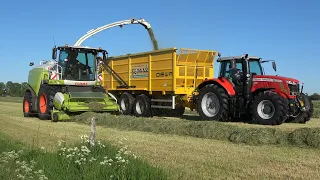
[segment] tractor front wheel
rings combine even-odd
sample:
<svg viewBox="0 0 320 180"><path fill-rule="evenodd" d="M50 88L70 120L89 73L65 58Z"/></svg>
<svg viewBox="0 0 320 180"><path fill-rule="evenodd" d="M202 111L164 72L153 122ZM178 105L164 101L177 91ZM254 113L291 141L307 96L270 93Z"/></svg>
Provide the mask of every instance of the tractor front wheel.
<svg viewBox="0 0 320 180"><path fill-rule="evenodd" d="M256 96L254 98L252 102L251 111L254 123L265 125L279 125L281 124L287 119L288 115L288 105L283 97L276 93L274 92L267 91L260 93Z"/></svg>
<svg viewBox="0 0 320 180"><path fill-rule="evenodd" d="M197 110L199 114L203 120L228 121L229 107L229 103L228 94L220 87L216 85L212 84L208 85L200 90L200 93L197 100Z"/></svg>
<svg viewBox="0 0 320 180"><path fill-rule="evenodd" d="M300 111L299 115L296 117L295 118L291 117L290 118L288 121L290 123L303 123L301 124L305 123L311 119L313 115L314 109L312 101L304 94L302 94L301 97L303 102L306 107L307 105L308 110L304 111Z"/></svg>

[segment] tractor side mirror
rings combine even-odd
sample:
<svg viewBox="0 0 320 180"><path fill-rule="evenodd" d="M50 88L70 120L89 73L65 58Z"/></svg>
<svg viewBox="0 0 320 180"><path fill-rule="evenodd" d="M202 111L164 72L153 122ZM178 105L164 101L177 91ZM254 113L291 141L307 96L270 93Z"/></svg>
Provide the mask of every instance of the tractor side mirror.
<svg viewBox="0 0 320 180"><path fill-rule="evenodd" d="M29 66L33 66L34 64L34 62L30 62L29 65Z"/></svg>
<svg viewBox="0 0 320 180"><path fill-rule="evenodd" d="M52 58L54 61L57 57L57 48L55 46L52 50Z"/></svg>
<svg viewBox="0 0 320 180"><path fill-rule="evenodd" d="M273 60L272 65L273 68L275 72L276 70L276 64Z"/></svg>

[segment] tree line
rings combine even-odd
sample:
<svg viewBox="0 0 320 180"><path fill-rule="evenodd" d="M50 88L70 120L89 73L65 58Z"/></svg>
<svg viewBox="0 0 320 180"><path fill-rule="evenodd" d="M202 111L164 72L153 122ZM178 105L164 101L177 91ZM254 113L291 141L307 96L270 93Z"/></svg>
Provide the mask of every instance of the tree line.
<svg viewBox="0 0 320 180"><path fill-rule="evenodd" d="M6 83L0 82L0 96L6 96L19 97L23 97L26 89L28 85L27 82L20 83L16 83L11 81L9 81ZM311 94L313 95L309 95L309 98L312 100L320 100L320 94L316 93Z"/></svg>
<svg viewBox="0 0 320 180"><path fill-rule="evenodd" d="M8 83L0 82L0 96L6 96L19 97L23 97L26 89L27 89L28 85L27 82L20 83L16 83L11 81L6 82Z"/></svg>

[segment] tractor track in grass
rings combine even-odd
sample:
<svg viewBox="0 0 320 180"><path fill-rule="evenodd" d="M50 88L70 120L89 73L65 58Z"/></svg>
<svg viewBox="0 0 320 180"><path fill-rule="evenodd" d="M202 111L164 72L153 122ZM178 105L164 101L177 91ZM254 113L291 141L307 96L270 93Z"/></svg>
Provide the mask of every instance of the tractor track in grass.
<svg viewBox="0 0 320 180"><path fill-rule="evenodd" d="M236 179L256 179L260 178L269 179L320 179L320 164L319 149L276 146L252 146L240 144L233 144L229 142L183 136L160 134L136 131L123 131L112 128L98 127L97 128L97 138L110 141L116 145L118 140L125 138L127 139L126 143L131 150L140 157L155 165L161 166L170 172L172 179L177 179L181 176L184 179L223 179L227 178ZM71 122L63 122L53 123L50 121L42 121L36 118L24 118L22 114L22 103L0 102L0 131L13 139L17 140L40 147L46 147L54 151L58 140L62 139L70 141L77 141L80 134L89 134L89 126L82 124Z"/></svg>

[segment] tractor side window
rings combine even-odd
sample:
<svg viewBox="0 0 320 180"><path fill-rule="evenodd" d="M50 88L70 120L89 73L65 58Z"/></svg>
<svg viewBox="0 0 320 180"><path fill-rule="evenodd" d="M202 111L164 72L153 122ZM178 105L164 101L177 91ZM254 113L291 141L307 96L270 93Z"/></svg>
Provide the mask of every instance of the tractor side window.
<svg viewBox="0 0 320 180"><path fill-rule="evenodd" d="M230 71L231 67L230 66L230 62L227 62L225 68L226 68L225 72L224 77L229 77L230 75ZM242 63L238 62L236 64L236 68L242 71L243 71L242 67Z"/></svg>
<svg viewBox="0 0 320 180"><path fill-rule="evenodd" d="M254 75L261 75L263 74L261 68L259 61L250 61L249 63L250 69L250 73Z"/></svg>

